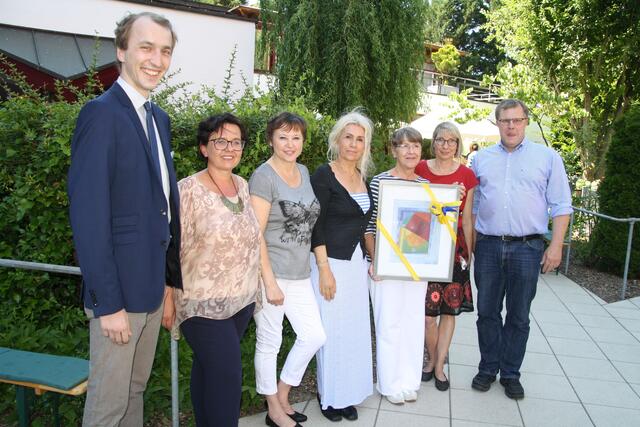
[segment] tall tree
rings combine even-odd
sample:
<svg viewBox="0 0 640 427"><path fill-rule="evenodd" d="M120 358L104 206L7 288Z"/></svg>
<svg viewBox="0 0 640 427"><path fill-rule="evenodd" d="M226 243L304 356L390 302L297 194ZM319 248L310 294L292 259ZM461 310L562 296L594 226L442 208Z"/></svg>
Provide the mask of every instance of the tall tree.
<svg viewBox="0 0 640 427"><path fill-rule="evenodd" d="M458 49L468 53L461 58L460 71L462 75L473 78L480 79L486 74L496 74L500 63L504 62L506 58L504 54L494 41L489 39L489 33L485 26L487 19L486 14L490 8L490 0L449 0L449 9L451 18L447 28L447 32L453 43Z"/></svg>
<svg viewBox="0 0 640 427"><path fill-rule="evenodd" d="M614 121L620 117L640 95L640 56L637 49L640 44L640 10L636 0L500 0L493 3L486 28L491 31L493 39L503 47L508 55L526 68L537 85L541 85L553 95L540 101L551 105L550 110L555 110L559 119L566 120L579 152L584 174L587 179L601 178L604 174L605 156L611 141Z"/></svg>
<svg viewBox="0 0 640 427"><path fill-rule="evenodd" d="M500 63L505 61L505 56L493 40L488 40L489 32L484 26L487 20L486 15L490 8L490 2L486 0L431 0L427 8L427 13L425 21L425 29L426 41L443 45L449 39L451 43L466 54L461 58L461 63L458 74L462 76L478 79L482 79L484 74L495 74Z"/></svg>
<svg viewBox="0 0 640 427"><path fill-rule="evenodd" d="M430 43L439 44L444 44L446 38L450 38L452 35L448 33L448 29L451 15L449 9L450 0L432 0L426 2L425 25L425 40Z"/></svg>
<svg viewBox="0 0 640 427"><path fill-rule="evenodd" d="M421 90L416 74L422 67L424 59L424 0L346 0L262 0L260 5L266 18L271 24L272 35L276 37L277 73L280 93L289 96L304 95L311 104L322 112L336 116L355 106L363 106L373 120L384 125L400 120L407 121L416 113Z"/></svg>

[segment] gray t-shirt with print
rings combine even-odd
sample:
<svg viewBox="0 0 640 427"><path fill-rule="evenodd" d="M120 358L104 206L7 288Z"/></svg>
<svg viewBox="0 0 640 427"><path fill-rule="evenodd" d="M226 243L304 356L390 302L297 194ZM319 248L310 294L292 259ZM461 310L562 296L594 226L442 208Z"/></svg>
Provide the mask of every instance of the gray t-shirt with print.
<svg viewBox="0 0 640 427"><path fill-rule="evenodd" d="M295 188L288 186L268 163L264 163L255 170L249 181L250 194L262 198L271 203L271 207L264 235L272 268L276 277L291 280L298 280L310 278L310 267L309 263L310 253L311 235L316 221L320 213L320 205L314 194L310 181L309 172L305 166L297 164L301 177L301 184Z"/></svg>

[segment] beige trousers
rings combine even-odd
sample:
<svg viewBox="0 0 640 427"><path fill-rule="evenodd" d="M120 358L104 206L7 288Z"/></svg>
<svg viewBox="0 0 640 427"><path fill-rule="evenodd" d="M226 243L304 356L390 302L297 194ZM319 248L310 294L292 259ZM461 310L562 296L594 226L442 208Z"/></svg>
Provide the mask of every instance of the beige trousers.
<svg viewBox="0 0 640 427"><path fill-rule="evenodd" d="M90 369L83 421L83 427L143 427L143 394L152 369L162 315L162 305L152 313L128 313L132 335L129 342L123 345L116 344L102 334L99 318L94 318L91 311L85 309L90 319Z"/></svg>

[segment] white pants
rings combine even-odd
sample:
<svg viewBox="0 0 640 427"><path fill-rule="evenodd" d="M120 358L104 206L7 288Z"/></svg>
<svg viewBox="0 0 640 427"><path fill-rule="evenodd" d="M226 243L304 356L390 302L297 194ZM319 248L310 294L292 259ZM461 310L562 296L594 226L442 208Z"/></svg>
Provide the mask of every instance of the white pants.
<svg viewBox="0 0 640 427"><path fill-rule="evenodd" d="M277 384L276 373L277 357L282 341L283 317L286 316L296 334L296 340L288 355L280 376L281 381L294 387L299 385L309 362L318 350L325 343L326 339L313 289L310 279L297 280L277 279L277 283L284 294L284 304L279 306L268 303L263 291L264 308L254 315L256 323L256 350L255 355L256 389L259 394L266 395L272 395L277 393Z"/></svg>
<svg viewBox="0 0 640 427"><path fill-rule="evenodd" d="M420 388L424 348L425 302L427 283L406 281L386 280L376 282L370 279L370 291L373 309L376 337L377 390L383 395L388 396L398 394L404 391L416 391Z"/></svg>

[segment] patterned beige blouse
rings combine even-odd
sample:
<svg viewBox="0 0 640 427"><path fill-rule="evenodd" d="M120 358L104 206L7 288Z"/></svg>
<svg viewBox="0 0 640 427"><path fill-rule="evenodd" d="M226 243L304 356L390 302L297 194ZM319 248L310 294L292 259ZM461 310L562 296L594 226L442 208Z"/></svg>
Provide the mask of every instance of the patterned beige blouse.
<svg viewBox="0 0 640 427"><path fill-rule="evenodd" d="M195 316L221 320L229 318L246 306L257 301L259 294L260 229L249 199L248 183L243 179L234 175L238 190L238 195L244 202L244 212L235 214L224 206L220 196L210 190L193 175L181 180L178 184L180 195L181 217L181 262L183 282L183 290L176 289L174 293L176 316L172 333L175 338L179 337L179 325L188 318Z"/></svg>

